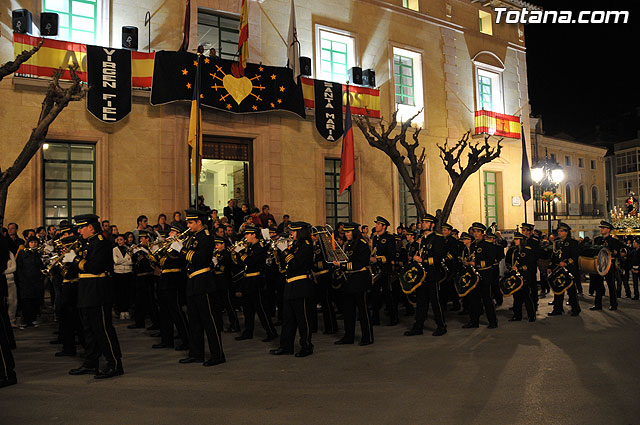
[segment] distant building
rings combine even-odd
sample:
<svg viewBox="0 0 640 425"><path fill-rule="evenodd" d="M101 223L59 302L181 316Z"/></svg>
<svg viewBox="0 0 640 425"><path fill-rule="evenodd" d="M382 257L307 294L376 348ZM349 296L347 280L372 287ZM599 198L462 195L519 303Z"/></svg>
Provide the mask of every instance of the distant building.
<svg viewBox="0 0 640 425"><path fill-rule="evenodd" d="M607 211L611 210L614 206L623 207L625 202L628 197L630 192L634 192L637 196L640 191L640 132L638 132L638 136L634 139L621 142L614 144L606 158L606 172L607 196Z"/></svg>
<svg viewBox="0 0 640 425"><path fill-rule="evenodd" d="M532 164L539 158L543 158L547 155L558 162L564 171L565 177L563 181L556 190L561 196L561 200L553 204L552 211L552 219L554 229L558 220L569 224L574 232L574 237L583 236L592 236L599 223L607 214L605 166L605 157L608 149L575 141L569 136L560 135L552 137L544 134L541 118L530 118L533 157ZM548 217L544 207L540 189L534 185L534 215L537 228L542 230L547 229Z"/></svg>

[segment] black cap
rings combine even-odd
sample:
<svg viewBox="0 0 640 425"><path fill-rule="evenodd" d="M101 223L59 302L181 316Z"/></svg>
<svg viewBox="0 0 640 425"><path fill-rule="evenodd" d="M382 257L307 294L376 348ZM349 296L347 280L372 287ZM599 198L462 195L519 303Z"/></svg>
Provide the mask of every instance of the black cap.
<svg viewBox="0 0 640 425"><path fill-rule="evenodd" d="M436 217L428 213L426 213L425 217L422 218L422 221L425 222L431 222L435 223L437 221Z"/></svg>
<svg viewBox="0 0 640 425"><path fill-rule="evenodd" d="M60 234L67 233L72 233L75 229L75 227L70 224L66 223L68 224L60 225L59 230Z"/></svg>
<svg viewBox="0 0 640 425"><path fill-rule="evenodd" d="M351 231L356 230L359 228L360 224L353 222L349 222L347 223L343 223L343 229L346 233L346 231Z"/></svg>
<svg viewBox="0 0 640 425"><path fill-rule="evenodd" d="M98 224L99 222L99 216L98 216L94 214L81 214L83 215L78 215L73 217L73 219L77 227L81 227L86 226L90 224Z"/></svg>
<svg viewBox="0 0 640 425"><path fill-rule="evenodd" d="M259 235L261 232L259 228L255 226L251 225L247 225L244 230L243 233L244 234L254 234Z"/></svg>
<svg viewBox="0 0 640 425"><path fill-rule="evenodd" d="M515 232L514 235L514 239L524 239L526 238L525 235L519 232Z"/></svg>
<svg viewBox="0 0 640 425"><path fill-rule="evenodd" d="M170 226L170 230L171 230L175 231L179 233L183 233L186 229L186 228L183 223L179 222L176 222Z"/></svg>
<svg viewBox="0 0 640 425"><path fill-rule="evenodd" d="M463 239L473 240L471 239L473 239L471 235L470 234L466 232L462 232L462 234L460 236L461 241Z"/></svg>
<svg viewBox="0 0 640 425"><path fill-rule="evenodd" d="M525 229L533 231L533 230L535 226L532 224L526 223L522 223L521 226L522 229Z"/></svg>
<svg viewBox="0 0 640 425"><path fill-rule="evenodd" d="M608 222L603 220L604 221L601 221L599 226L600 228L604 228L613 229L613 225L612 224Z"/></svg>
<svg viewBox="0 0 640 425"><path fill-rule="evenodd" d="M204 211L196 209L189 209L185 210L185 220L197 220L195 219L205 220L208 215L206 211Z"/></svg>
<svg viewBox="0 0 640 425"><path fill-rule="evenodd" d="M289 225L290 230L295 231L306 229L311 227L312 226L308 223L303 221L298 221L294 222L291 222Z"/></svg>
<svg viewBox="0 0 640 425"><path fill-rule="evenodd" d="M452 233L457 235L458 233L459 235L459 230L455 228L454 227L451 231Z"/></svg>
<svg viewBox="0 0 640 425"><path fill-rule="evenodd" d="M564 223L560 222L562 223L558 223L557 230L564 230L568 232L571 231L571 227L568 224Z"/></svg>
<svg viewBox="0 0 640 425"><path fill-rule="evenodd" d="M470 228L468 229L473 230L479 230L483 232L487 231L486 230L486 226L483 224L479 222L473 222Z"/></svg>
<svg viewBox="0 0 640 425"><path fill-rule="evenodd" d="M453 230L453 226L452 225L448 223L443 223L441 227L444 229L447 229L452 231Z"/></svg>
<svg viewBox="0 0 640 425"><path fill-rule="evenodd" d="M219 236L215 236L214 239L214 244L227 244L227 240L224 238Z"/></svg>
<svg viewBox="0 0 640 425"><path fill-rule="evenodd" d="M374 219L374 223L380 223L388 227L390 224L388 220L381 216L377 216L375 220Z"/></svg>
<svg viewBox="0 0 640 425"><path fill-rule="evenodd" d="M138 233L138 238L143 237L150 238L150 232L149 232L145 230L139 230Z"/></svg>

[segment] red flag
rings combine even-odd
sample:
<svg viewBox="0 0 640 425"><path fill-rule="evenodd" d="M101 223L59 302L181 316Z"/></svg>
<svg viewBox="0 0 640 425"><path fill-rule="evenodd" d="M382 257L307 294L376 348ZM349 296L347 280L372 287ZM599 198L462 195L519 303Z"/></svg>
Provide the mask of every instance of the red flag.
<svg viewBox="0 0 640 425"><path fill-rule="evenodd" d="M244 70L246 66L248 54L248 19L247 0L242 0L241 7L241 15L239 32L238 49L240 53L239 58L239 70L240 75L238 76L234 74L234 76L238 77L244 76Z"/></svg>
<svg viewBox="0 0 640 425"><path fill-rule="evenodd" d="M349 97L349 87L347 84L347 97L346 110L344 124L344 131L342 149L339 188L339 194L340 194L354 183L355 179L355 164L354 143L351 112Z"/></svg>
<svg viewBox="0 0 640 425"><path fill-rule="evenodd" d="M178 51L187 51L188 49L190 33L190 0L186 0L186 4L185 17L183 27L183 40L181 45Z"/></svg>

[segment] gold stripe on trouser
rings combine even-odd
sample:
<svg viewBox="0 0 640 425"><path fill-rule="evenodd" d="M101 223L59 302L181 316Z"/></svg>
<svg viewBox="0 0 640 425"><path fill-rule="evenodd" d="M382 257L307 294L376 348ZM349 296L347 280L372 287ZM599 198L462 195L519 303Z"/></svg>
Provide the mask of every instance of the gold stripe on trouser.
<svg viewBox="0 0 640 425"><path fill-rule="evenodd" d="M109 344L111 353L115 361L115 366L117 370L118 361L113 350L112 344L106 328L106 324L104 316L104 311L102 306L100 307L102 318L103 328Z"/></svg>
<svg viewBox="0 0 640 425"><path fill-rule="evenodd" d="M306 309L307 299L303 299L303 309L304 313L305 321L307 332L307 338L305 342L309 345L310 345L311 334L310 333L309 323L308 321Z"/></svg>
<svg viewBox="0 0 640 425"><path fill-rule="evenodd" d="M222 346L220 338L220 334L218 331L217 326L215 322L215 320L212 314L211 307L210 298L209 300L209 295L210 294L206 293L207 301L210 317L213 323L215 332L216 332L216 339L217 337L219 347L220 355L222 355Z"/></svg>
<svg viewBox="0 0 640 425"><path fill-rule="evenodd" d="M269 316L268 317L264 309L261 298L261 291L258 291L259 302L260 308L263 314L266 319L267 325L269 328L269 332L272 334L277 334L277 332L274 326L271 322L271 320Z"/></svg>
<svg viewBox="0 0 640 425"><path fill-rule="evenodd" d="M8 372L3 350L0 347L0 355L2 359L3 368L4 372L4 376L8 378ZM5 333L5 337L8 343L9 337L8 339L8 334L6 331L7 328L5 323L4 322L4 318L2 314L0 314L0 320L2 323L0 324L2 327L2 332Z"/></svg>
<svg viewBox="0 0 640 425"><path fill-rule="evenodd" d="M370 318L369 318L366 295L366 289L364 292L364 309L367 320L367 327L369 335L369 342L373 342L373 334L372 327L370 323Z"/></svg>

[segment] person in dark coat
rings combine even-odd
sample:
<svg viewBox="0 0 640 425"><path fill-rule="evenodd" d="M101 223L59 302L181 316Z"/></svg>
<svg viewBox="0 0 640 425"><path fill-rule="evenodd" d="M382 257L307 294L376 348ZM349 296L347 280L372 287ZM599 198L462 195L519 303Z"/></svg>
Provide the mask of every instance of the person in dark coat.
<svg viewBox="0 0 640 425"><path fill-rule="evenodd" d="M41 271L45 268L40 255L36 250L38 246L38 238L34 236L29 238L27 242L28 247L19 251L16 260L16 264L19 286L18 291L22 309L23 317L21 329L38 326L34 322L38 313L39 306L44 296L44 275Z"/></svg>

